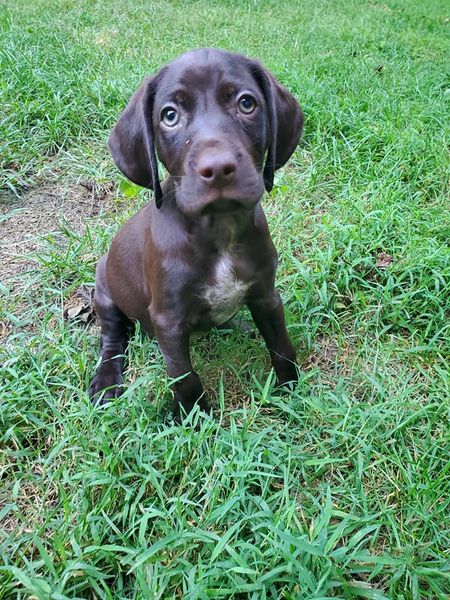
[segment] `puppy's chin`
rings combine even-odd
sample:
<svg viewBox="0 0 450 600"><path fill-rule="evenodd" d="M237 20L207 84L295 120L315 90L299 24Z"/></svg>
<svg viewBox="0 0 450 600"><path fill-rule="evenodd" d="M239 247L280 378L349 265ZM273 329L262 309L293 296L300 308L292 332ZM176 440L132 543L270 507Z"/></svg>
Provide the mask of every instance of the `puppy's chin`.
<svg viewBox="0 0 450 600"><path fill-rule="evenodd" d="M243 201L231 199L226 199L221 197L211 202L206 204L203 209L201 209L199 214L202 216L212 215L216 215L218 216L245 212L253 209L257 202L250 202L247 200Z"/></svg>
<svg viewBox="0 0 450 600"><path fill-rule="evenodd" d="M221 188L215 188L204 185L198 185L194 186L183 178L180 183L177 195L177 203L180 210L185 213L193 216L198 215L215 214L219 215L240 212L244 212L253 210L260 200L265 190L262 177L258 177L251 181L246 182L244 185L234 184Z"/></svg>

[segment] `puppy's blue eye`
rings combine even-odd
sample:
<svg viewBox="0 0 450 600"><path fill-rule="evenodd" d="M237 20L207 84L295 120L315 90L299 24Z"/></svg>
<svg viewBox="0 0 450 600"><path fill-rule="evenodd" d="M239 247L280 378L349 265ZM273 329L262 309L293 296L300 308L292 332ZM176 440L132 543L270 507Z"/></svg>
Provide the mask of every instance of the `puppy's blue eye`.
<svg viewBox="0 0 450 600"><path fill-rule="evenodd" d="M179 114L177 110L173 107L167 107L162 110L161 115L161 121L168 127L173 127L178 124L179 118Z"/></svg>
<svg viewBox="0 0 450 600"><path fill-rule="evenodd" d="M252 96L248 94L243 94L238 100L238 108L240 112L247 115L252 113L256 107L256 100Z"/></svg>

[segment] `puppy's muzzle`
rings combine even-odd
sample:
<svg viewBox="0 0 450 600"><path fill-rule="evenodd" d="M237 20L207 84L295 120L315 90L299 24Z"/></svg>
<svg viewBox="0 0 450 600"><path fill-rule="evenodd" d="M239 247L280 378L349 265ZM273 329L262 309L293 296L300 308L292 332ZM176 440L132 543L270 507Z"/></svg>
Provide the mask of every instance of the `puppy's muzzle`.
<svg viewBox="0 0 450 600"><path fill-rule="evenodd" d="M186 211L207 214L224 213L253 208L263 193L261 176L254 166L251 159L237 143L231 143L218 137L198 139L193 146L187 160L189 166L186 172L188 178L191 182L187 197L188 201L185 206Z"/></svg>

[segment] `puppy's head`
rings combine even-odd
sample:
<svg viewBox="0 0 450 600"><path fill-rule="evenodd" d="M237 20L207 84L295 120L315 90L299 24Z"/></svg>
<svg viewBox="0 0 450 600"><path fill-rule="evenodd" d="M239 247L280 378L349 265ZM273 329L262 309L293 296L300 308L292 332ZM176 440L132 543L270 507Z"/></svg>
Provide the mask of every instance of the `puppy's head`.
<svg viewBox="0 0 450 600"><path fill-rule="evenodd" d="M177 201L182 211L193 214L211 211L227 211L251 208L259 201L265 189L270 191L273 184L274 171L286 163L299 141L303 123L303 114L295 98L259 63L237 54L215 49L202 49L186 53L159 71L155 76L147 78L132 98L110 135L109 144L112 155L119 168L131 181L154 190L157 207L161 206L162 195L158 177L157 155L174 180L177 190Z"/></svg>

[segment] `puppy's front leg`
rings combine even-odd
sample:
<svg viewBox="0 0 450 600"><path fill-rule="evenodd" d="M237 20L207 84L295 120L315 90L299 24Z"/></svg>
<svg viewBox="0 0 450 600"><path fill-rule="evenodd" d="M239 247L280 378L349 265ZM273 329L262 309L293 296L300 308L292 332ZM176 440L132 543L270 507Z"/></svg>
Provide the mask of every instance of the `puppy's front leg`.
<svg viewBox="0 0 450 600"><path fill-rule="evenodd" d="M173 384L175 407L175 416L178 421L181 416L181 408L188 414L197 402L202 411L209 412L209 407L204 395L203 387L199 376L194 372L190 358L189 335L185 332L169 318L161 316L155 319L153 314L155 335L166 363L169 376L175 379L182 378Z"/></svg>
<svg viewBox="0 0 450 600"><path fill-rule="evenodd" d="M261 297L255 297L248 301L247 304L250 310L255 323L265 341L271 357L272 364L275 370L277 377L278 385L282 385L291 381L296 381L298 377L296 365L296 354L287 332L284 315L284 308L278 291L274 287L267 294Z"/></svg>

